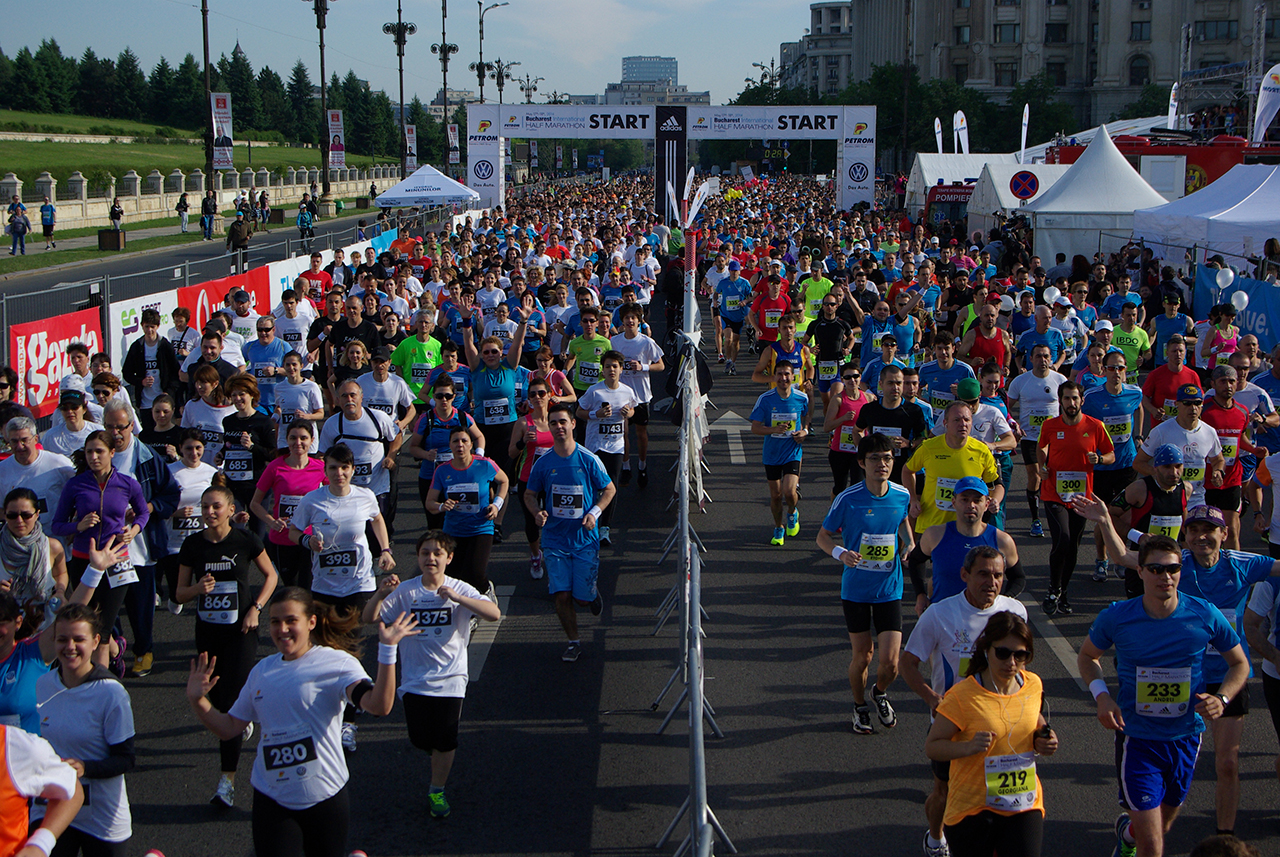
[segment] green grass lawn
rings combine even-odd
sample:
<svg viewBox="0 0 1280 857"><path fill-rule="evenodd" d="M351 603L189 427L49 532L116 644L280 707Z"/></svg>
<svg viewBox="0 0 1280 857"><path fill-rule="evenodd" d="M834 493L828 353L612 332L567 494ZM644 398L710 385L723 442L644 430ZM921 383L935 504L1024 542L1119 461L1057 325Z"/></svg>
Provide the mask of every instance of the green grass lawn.
<svg viewBox="0 0 1280 857"><path fill-rule="evenodd" d="M42 238L37 234L28 237L26 255L10 257L6 248L0 255L0 275L33 270L66 263L118 257L123 254L118 251L100 251L95 248L73 249L43 250ZM187 234L176 233L172 235L129 241L125 252L145 250L179 244L200 243L201 233L197 229ZM7 241L3 246L10 246Z"/></svg>
<svg viewBox="0 0 1280 857"><path fill-rule="evenodd" d="M34 126L36 133L99 134L130 136L151 136L156 134L157 124L123 119L113 119L76 115L35 113L11 110L0 110L0 130L22 130L18 126ZM177 131L180 136L198 138L201 133L185 129L170 129Z"/></svg>

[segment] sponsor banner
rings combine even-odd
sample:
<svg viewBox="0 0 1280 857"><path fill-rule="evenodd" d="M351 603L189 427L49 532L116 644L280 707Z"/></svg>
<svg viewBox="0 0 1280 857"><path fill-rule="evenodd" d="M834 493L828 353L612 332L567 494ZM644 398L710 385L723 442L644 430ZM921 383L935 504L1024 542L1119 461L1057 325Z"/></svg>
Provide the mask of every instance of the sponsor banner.
<svg viewBox="0 0 1280 857"><path fill-rule="evenodd" d="M234 289L243 289L251 295L251 307L259 314L270 313L271 291L267 265L249 270L246 274L238 274L178 289L178 303L192 312L191 325L201 331L209 318L224 307L227 294Z"/></svg>
<svg viewBox="0 0 1280 857"><path fill-rule="evenodd" d="M845 132L842 108L838 106L767 106L721 107L689 106L688 111L689 122L688 135L689 139L790 139L794 140L819 139L839 139Z"/></svg>
<svg viewBox="0 0 1280 857"><path fill-rule="evenodd" d="M1280 109L1280 62L1270 68L1262 77L1257 100L1252 142L1262 142L1265 138L1265 132Z"/></svg>
<svg viewBox="0 0 1280 857"><path fill-rule="evenodd" d="M418 169L416 130L416 125L405 125L404 130L406 145L406 169L410 175Z"/></svg>
<svg viewBox="0 0 1280 857"><path fill-rule="evenodd" d="M530 165L533 169L539 167L538 148L538 142L532 139L529 143L529 151Z"/></svg>
<svg viewBox="0 0 1280 857"><path fill-rule="evenodd" d="M466 106L467 126L467 170L464 183L481 195L477 207L485 208L502 204L505 176L502 139L499 133L500 110L506 110L508 105L470 104Z"/></svg>
<svg viewBox="0 0 1280 857"><path fill-rule="evenodd" d="M503 137L522 139L543 138L631 139L654 139L654 108L617 105L563 105L507 104L499 106L500 124L490 129ZM468 105L468 123L471 128L470 114L476 105Z"/></svg>
<svg viewBox="0 0 1280 857"><path fill-rule="evenodd" d="M1256 336L1264 352L1270 352L1280 341L1280 330L1273 329L1274 325L1273 319L1280 319L1280 290L1270 283L1237 275L1229 286L1223 290L1216 283L1217 270L1201 264L1197 267L1193 306L1198 307L1210 307L1220 303L1228 303L1237 291L1243 291L1248 298L1247 308L1238 312L1235 321L1242 335L1251 334ZM1209 255L1214 250L1205 250L1202 255Z"/></svg>
<svg viewBox="0 0 1280 857"><path fill-rule="evenodd" d="M859 202L870 204L874 202L875 169L876 108L872 106L844 106L842 120L843 132L839 149L841 170L838 178L840 182L838 205L843 210L850 209Z"/></svg>
<svg viewBox="0 0 1280 857"><path fill-rule="evenodd" d="M388 250L398 237L398 229L385 230L379 235L375 237L371 240L370 244L378 254Z"/></svg>
<svg viewBox="0 0 1280 857"><path fill-rule="evenodd" d="M563 169L563 146L557 145L555 148L555 157L556 169Z"/></svg>
<svg viewBox="0 0 1280 857"><path fill-rule="evenodd" d="M104 345L99 308L92 308L30 323L12 325L9 332L9 349L12 365L19 377L19 389L16 401L27 406L36 417L48 416L56 410L62 376L72 371L66 349L72 342L84 342L91 354L101 350Z"/></svg>
<svg viewBox="0 0 1280 857"><path fill-rule="evenodd" d="M334 169L346 169L345 150L345 137L343 121L343 112L339 110L327 110L327 116L329 147L329 168Z"/></svg>
<svg viewBox="0 0 1280 857"><path fill-rule="evenodd" d="M111 354L113 367L121 367L132 342L142 335L141 316L144 309L157 309L160 314L160 333L161 337L172 325L171 312L178 304L177 289L172 289L125 301L111 301L108 319L106 350Z"/></svg>
<svg viewBox="0 0 1280 857"><path fill-rule="evenodd" d="M572 151L572 168L576 170L578 167L578 149L574 148Z"/></svg>
<svg viewBox="0 0 1280 857"><path fill-rule="evenodd" d="M450 123L447 127L448 155L448 164L460 164L459 136L459 125Z"/></svg>
<svg viewBox="0 0 1280 857"><path fill-rule="evenodd" d="M219 170L234 170L231 97L229 93L211 93L210 97L213 134L213 168Z"/></svg>
<svg viewBox="0 0 1280 857"><path fill-rule="evenodd" d="M659 212L671 222L677 219L672 217L671 212L680 210L681 195L686 181L687 151L688 107L681 105L658 105L655 111L655 120L658 126L655 138L654 159L655 190L654 211Z"/></svg>

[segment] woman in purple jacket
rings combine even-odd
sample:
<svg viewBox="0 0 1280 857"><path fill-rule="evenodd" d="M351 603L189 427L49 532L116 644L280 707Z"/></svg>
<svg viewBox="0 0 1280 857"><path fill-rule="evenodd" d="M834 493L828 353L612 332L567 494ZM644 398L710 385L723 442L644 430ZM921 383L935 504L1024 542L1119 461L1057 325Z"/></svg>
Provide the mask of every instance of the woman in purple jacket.
<svg viewBox="0 0 1280 857"><path fill-rule="evenodd" d="M89 561L90 542L103 546L114 536L119 536L126 544L139 535L146 526L150 513L141 485L133 478L120 472L114 467L111 439L104 430L88 434L83 450L75 452L77 472L66 484L61 495L52 526L56 536L74 538L67 570L73 585L77 585ZM131 561L127 558L107 570L90 603L100 611L104 629L113 626L132 584L139 579ZM111 656L111 637L106 637L95 653L94 660L105 668Z"/></svg>

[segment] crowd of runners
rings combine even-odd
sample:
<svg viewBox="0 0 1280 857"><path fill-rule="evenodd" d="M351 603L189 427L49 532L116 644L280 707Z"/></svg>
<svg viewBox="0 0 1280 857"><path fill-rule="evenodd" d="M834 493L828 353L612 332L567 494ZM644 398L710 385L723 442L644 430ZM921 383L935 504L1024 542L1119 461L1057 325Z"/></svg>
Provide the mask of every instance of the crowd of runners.
<svg viewBox="0 0 1280 857"><path fill-rule="evenodd" d="M686 241L697 244L696 287L708 310L702 350L733 386L756 396L750 424L762 441L772 532L742 539L743 555L800 535L802 450L824 444L833 484L816 528L816 545L841 565L855 734L897 725L890 691L899 674L935 715L920 754L934 763L923 846L925 855L1039 855L1045 803L1035 759L1059 749L1040 679L1028 669L1035 646L1020 593L1033 594L1045 616L1072 615L1072 580L1085 530L1094 529L1094 583L1122 585L1126 597L1097 616L1077 664L1115 741L1120 804L1115 853L1156 856L1187 792L1204 730L1214 737L1218 833L1234 831L1251 644L1263 657L1263 692L1280 734L1277 560L1239 551L1242 526L1280 541L1272 475L1280 466L1280 357L1234 327L1231 304L1189 309L1190 283L1136 246L1106 258L1040 261L1009 236L927 228L885 202L864 212L835 212L829 187L801 178L738 183L739 199L711 199L688 235L652 211L652 183L632 177L528 193L451 230L400 239L384 254L316 254L277 307L257 307L237 289L199 330L184 309L148 310L122 364L72 344L52 426L43 430L17 403L0 404L7 457L1 462L0 723L43 736L46 746L7 728L12 792L40 800L29 824L0 823L34 854L124 854L132 832L125 780L137 752L126 680L151 674L155 611L195 616L187 695L194 718L220 741L211 802L234 807L241 745L258 732L251 776L254 847L260 855L345 855L350 803L346 754L356 751L359 714L387 715L401 699L410 743L430 755L429 815L445 818L468 675L467 645L478 623L502 618L489 572L495 547L514 539L531 579L545 580L565 637L564 662L586 657L578 615L601 615L600 562L633 492L647 490L656 377L672 364ZM409 534L413 566L394 555L401 468L414 465L427 530ZM1024 569L1016 541L1046 536L1052 541L1048 569ZM917 618L903 651L903 595L909 577ZM360 640L377 635L377 675L360 665ZM22 753L44 760L44 782L13 767ZM1025 496L1030 528L1011 535L1006 524ZM1120 680L1108 686L1099 663L1113 650ZM1016 455L1025 469L1025 495L1013 491ZM276 651L259 657L261 625Z"/></svg>

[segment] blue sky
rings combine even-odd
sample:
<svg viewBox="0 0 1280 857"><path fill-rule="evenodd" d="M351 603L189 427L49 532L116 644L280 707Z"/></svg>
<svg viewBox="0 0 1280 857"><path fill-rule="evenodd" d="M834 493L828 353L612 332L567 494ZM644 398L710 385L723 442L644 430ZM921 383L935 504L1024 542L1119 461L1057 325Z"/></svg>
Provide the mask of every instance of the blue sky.
<svg viewBox="0 0 1280 857"><path fill-rule="evenodd" d="M620 79L622 55L674 55L679 61L679 82L694 90L710 89L713 104L723 104L741 91L753 63L776 59L779 41L797 39L808 22L808 0L510 0L510 6L490 10L485 17L485 58L520 62L513 75L543 77L535 101L550 93L603 93L606 84ZM120 3L82 0L44 0L20 14L7 14L0 46L10 58L25 44L35 48L44 38L55 37L65 53L79 56L87 46L112 58L129 45L148 71L163 55L175 66L188 51L201 57L200 0L126 0ZM308 64L314 81L318 73L317 33L311 0L264 0L254 3L209 0L211 57L230 52L238 38L256 70L268 64L285 78L298 57ZM396 56L391 38L381 32L382 23L396 20L395 0L330 0L326 45L326 68L344 73L348 68L397 99ZM440 41L441 3L437 0L404 0L404 19L419 25L406 48L405 84L406 100L415 92L426 101L441 87L440 65L429 46ZM467 67L478 58L478 7L473 0L448 0L448 40L461 48L449 65L450 87L476 89L477 80ZM519 90L507 88L506 101L521 97ZM492 81L487 81L486 99L496 98Z"/></svg>

